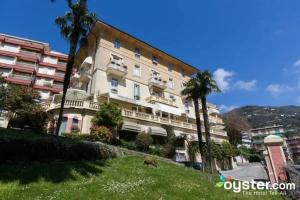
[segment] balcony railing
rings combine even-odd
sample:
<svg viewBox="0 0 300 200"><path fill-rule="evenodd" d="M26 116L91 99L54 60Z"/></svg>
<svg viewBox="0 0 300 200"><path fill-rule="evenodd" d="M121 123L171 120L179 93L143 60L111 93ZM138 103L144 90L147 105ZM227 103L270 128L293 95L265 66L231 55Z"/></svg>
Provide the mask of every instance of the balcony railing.
<svg viewBox="0 0 300 200"><path fill-rule="evenodd" d="M139 120L142 120L150 122L154 122L162 124L165 124L177 127L189 129L193 130L197 130L196 124L186 122L168 118L162 117L156 115L140 112L135 111L126 109L122 109L122 116ZM99 110L100 106L97 102L88 101L80 100L66 100L65 103L65 108L73 108L86 109L90 110L95 111ZM53 103L53 102L50 104L45 104L45 108L48 110L56 109L60 108L60 102ZM226 132L218 131L211 130L211 133L215 135L227 136Z"/></svg>
<svg viewBox="0 0 300 200"><path fill-rule="evenodd" d="M17 79L19 80L30 81L32 80L32 77L31 76L27 76L16 74L11 74L7 77Z"/></svg>
<svg viewBox="0 0 300 200"><path fill-rule="evenodd" d="M122 115L125 117L133 118L141 120L143 120L151 122L157 122L162 124L166 124L183 128L186 128L196 130L196 125L188 123L182 121L174 120L167 118L157 116L150 114L139 112L134 111L125 109L122 110Z"/></svg>
<svg viewBox="0 0 300 200"><path fill-rule="evenodd" d="M37 52L30 51L24 50L22 50L21 48L20 53L24 55L31 56L35 57L40 58L41 54Z"/></svg>
<svg viewBox="0 0 300 200"><path fill-rule="evenodd" d="M148 81L149 87L156 87L161 89L165 89L167 88L167 84L165 80L164 82L161 78L157 77L151 77Z"/></svg>
<svg viewBox="0 0 300 200"><path fill-rule="evenodd" d="M65 103L65 108L79 108L84 109L95 110L95 111L99 109L99 106L97 102L86 101L80 100L66 100ZM51 110L54 109L60 108L60 102L55 102L57 103L51 103L48 107L47 105L47 109Z"/></svg>
<svg viewBox="0 0 300 200"><path fill-rule="evenodd" d="M63 85L55 84L52 85L52 86L54 89L61 90L63 89Z"/></svg>
<svg viewBox="0 0 300 200"><path fill-rule="evenodd" d="M65 74L63 73L58 73L56 72L54 76L60 77L64 77Z"/></svg>
<svg viewBox="0 0 300 200"><path fill-rule="evenodd" d="M128 74L127 66L124 65L114 61L110 61L108 65L107 66L107 73L110 74L121 77L123 77Z"/></svg>
<svg viewBox="0 0 300 200"><path fill-rule="evenodd" d="M175 102L174 101L170 99L166 99L166 98L155 95L152 95L146 99L146 101L151 103L153 102L157 102L173 106L175 106Z"/></svg>
<svg viewBox="0 0 300 200"><path fill-rule="evenodd" d="M64 62L58 61L57 64L58 65L61 67L66 67L66 62Z"/></svg>
<svg viewBox="0 0 300 200"><path fill-rule="evenodd" d="M17 66L24 67L32 69L34 69L38 66L37 65L32 63L33 64L29 63L20 61L17 61L16 64Z"/></svg>

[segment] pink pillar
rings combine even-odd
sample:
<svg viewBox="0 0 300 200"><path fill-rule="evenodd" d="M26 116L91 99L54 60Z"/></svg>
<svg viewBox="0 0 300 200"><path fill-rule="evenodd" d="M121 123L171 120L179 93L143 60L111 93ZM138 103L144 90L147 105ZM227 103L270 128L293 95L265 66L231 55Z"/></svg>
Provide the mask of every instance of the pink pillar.
<svg viewBox="0 0 300 200"><path fill-rule="evenodd" d="M273 135L269 135L271 136L267 136L264 140L264 142L266 149L266 151L264 151L264 154L271 183L286 181L287 179L286 170L285 172L286 158L282 147L283 143L283 139L281 137Z"/></svg>
<svg viewBox="0 0 300 200"><path fill-rule="evenodd" d="M67 133L71 133L71 130L73 118L68 118L65 132Z"/></svg>

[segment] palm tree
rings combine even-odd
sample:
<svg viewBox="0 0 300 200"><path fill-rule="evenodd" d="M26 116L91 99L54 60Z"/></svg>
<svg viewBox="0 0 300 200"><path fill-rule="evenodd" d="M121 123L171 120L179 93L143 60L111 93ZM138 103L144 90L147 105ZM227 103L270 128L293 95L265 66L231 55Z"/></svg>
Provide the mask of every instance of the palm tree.
<svg viewBox="0 0 300 200"><path fill-rule="evenodd" d="M181 96L182 95L186 97L186 100L192 100L194 104L195 113L197 130L198 137L198 141L199 149L201 156L202 159L204 154L203 148L202 133L200 115L199 105L200 91L200 84L199 80L195 77L192 77L188 82L184 84L184 88L181 92Z"/></svg>
<svg viewBox="0 0 300 200"><path fill-rule="evenodd" d="M66 12L64 16L60 16L55 19L55 23L59 26L61 35L68 41L70 45L69 49L68 60L66 67L66 70L64 78L63 87L63 92L60 110L56 128L55 134L58 135L62 119L63 112L65 101L66 93L69 86L71 76L75 58L76 51L79 44L87 41L86 37L88 32L90 31L96 21L96 15L93 13L88 13L87 0L79 0L75 3L71 0L67 0L68 6L70 11Z"/></svg>
<svg viewBox="0 0 300 200"><path fill-rule="evenodd" d="M211 159L212 161L211 154L211 146L210 129L208 116L207 105L207 100L206 98L210 93L215 92L221 92L221 91L217 85L216 81L213 78L212 74L207 70L200 72L197 73L195 77L199 83L200 87L199 89L203 116L204 122L205 134L207 150L206 158L208 165L208 167L212 173L212 166Z"/></svg>

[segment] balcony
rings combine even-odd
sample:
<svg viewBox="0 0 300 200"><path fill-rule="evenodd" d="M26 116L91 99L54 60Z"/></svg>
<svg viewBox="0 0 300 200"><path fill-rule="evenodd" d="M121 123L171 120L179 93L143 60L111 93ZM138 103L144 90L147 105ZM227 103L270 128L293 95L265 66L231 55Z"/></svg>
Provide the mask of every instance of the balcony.
<svg viewBox="0 0 300 200"><path fill-rule="evenodd" d="M151 77L148 81L148 82L150 88L153 87L158 88L163 90L167 88L167 86L166 81L162 81L161 78L155 77Z"/></svg>
<svg viewBox="0 0 300 200"><path fill-rule="evenodd" d="M65 73L61 73L57 72L54 74L54 76L62 78L64 78Z"/></svg>
<svg viewBox="0 0 300 200"><path fill-rule="evenodd" d="M32 70L36 69L37 65L33 63L24 62L20 61L17 61L16 64L17 66L26 68Z"/></svg>
<svg viewBox="0 0 300 200"><path fill-rule="evenodd" d="M40 53L32 51L28 51L28 50L21 49L20 52L20 54L27 56L30 56L35 57L40 59L41 55Z"/></svg>
<svg viewBox="0 0 300 200"><path fill-rule="evenodd" d="M122 114L124 117L135 118L133 119L143 120L156 123L165 124L178 127L183 128L189 129L196 130L196 126L197 125L188 123L181 121L175 120L150 114L139 112L134 111L132 110L122 109Z"/></svg>
<svg viewBox="0 0 300 200"><path fill-rule="evenodd" d="M58 93L62 91L63 89L63 85L58 84L54 84L52 85L53 91L53 92L57 92Z"/></svg>
<svg viewBox="0 0 300 200"><path fill-rule="evenodd" d="M168 105L175 106L175 102L174 101L170 99L166 99L166 98L155 95L152 95L145 100L150 103L154 103L156 102Z"/></svg>
<svg viewBox="0 0 300 200"><path fill-rule="evenodd" d="M99 110L99 104L96 102L80 100L66 100L65 103L64 107L67 108L75 108L86 109L95 111ZM49 105L45 105L48 111L49 110L60 108L60 102L56 102L58 103L52 103Z"/></svg>
<svg viewBox="0 0 300 200"><path fill-rule="evenodd" d="M6 80L10 82L12 82L18 84L24 84L28 85L31 84L32 80L32 77L30 76L21 75L17 74L10 74L7 78L6 76Z"/></svg>
<svg viewBox="0 0 300 200"><path fill-rule="evenodd" d="M123 64L121 64L112 60L109 64L108 63L107 69L106 71L108 75L115 75L115 76L123 78L123 77L127 75L128 72L127 68L128 67Z"/></svg>

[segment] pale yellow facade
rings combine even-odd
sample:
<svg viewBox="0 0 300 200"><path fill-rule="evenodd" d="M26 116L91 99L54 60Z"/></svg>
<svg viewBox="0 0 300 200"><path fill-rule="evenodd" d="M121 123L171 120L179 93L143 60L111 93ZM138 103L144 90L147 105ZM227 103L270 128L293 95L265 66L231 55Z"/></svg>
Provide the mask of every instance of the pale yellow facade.
<svg viewBox="0 0 300 200"><path fill-rule="evenodd" d="M78 126L80 133L90 133L92 115L99 108L98 104L102 102L112 102L117 104L121 108L124 119L122 130L129 132L139 132L144 131L154 135L165 137L166 133L162 126L163 124L172 126L176 136L185 135L191 140L198 140L196 130L194 107L192 102L186 100L180 93L183 88L183 83L187 82L197 69L176 58L171 56L164 52L155 48L144 42L105 23L99 21L92 30L88 37L88 44L81 47L76 57L76 66L77 70L72 78L72 88L66 102L65 117L67 117L65 131L73 130L74 126L70 124L70 118L76 118L76 126ZM219 143L227 139L227 135L224 129L223 122L215 105L209 104L209 109L212 139ZM188 159L186 149L182 150L178 149L178 159ZM53 100L48 109L57 112L59 103ZM77 93L82 93L82 96L77 98Z"/></svg>

